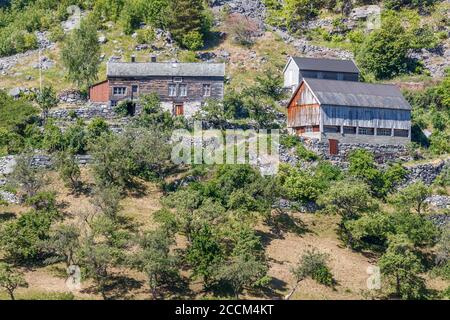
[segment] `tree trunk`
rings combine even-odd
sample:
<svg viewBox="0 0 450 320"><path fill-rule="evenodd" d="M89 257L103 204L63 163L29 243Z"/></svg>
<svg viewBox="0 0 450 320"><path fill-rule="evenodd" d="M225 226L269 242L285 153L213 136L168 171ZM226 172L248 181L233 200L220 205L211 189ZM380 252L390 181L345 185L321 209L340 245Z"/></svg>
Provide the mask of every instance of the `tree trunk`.
<svg viewBox="0 0 450 320"><path fill-rule="evenodd" d="M298 281L294 287L286 297L285 295L285 300L290 300L290 299L297 289L301 281L302 280Z"/></svg>
<svg viewBox="0 0 450 320"><path fill-rule="evenodd" d="M15 300L14 291L12 290L8 290L8 293L10 297L10 299L14 301Z"/></svg>

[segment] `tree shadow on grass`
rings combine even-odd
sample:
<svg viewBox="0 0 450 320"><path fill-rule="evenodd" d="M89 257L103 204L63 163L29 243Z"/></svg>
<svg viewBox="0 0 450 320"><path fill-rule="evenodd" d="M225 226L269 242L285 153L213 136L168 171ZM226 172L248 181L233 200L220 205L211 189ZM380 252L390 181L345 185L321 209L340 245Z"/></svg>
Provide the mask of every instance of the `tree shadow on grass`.
<svg viewBox="0 0 450 320"><path fill-rule="evenodd" d="M16 216L16 214L9 212L4 212L0 213L0 223L1 223L14 219Z"/></svg>
<svg viewBox="0 0 450 320"><path fill-rule="evenodd" d="M214 31L210 32L209 32L205 39L203 50L209 50L213 49L217 47L226 39L226 34L224 37L224 34L220 32Z"/></svg>
<svg viewBox="0 0 450 320"><path fill-rule="evenodd" d="M108 300L117 300L122 299L127 300L133 298L132 290L140 289L143 285L143 281L140 281L130 277L123 275L115 275L109 278L109 282L105 289Z"/></svg>
<svg viewBox="0 0 450 320"><path fill-rule="evenodd" d="M288 290L287 283L284 281L280 279L273 277L271 277L271 279L269 283L266 287L257 288L249 290L249 294L250 293L257 298L268 299L278 300L282 300L284 296L281 292L285 292Z"/></svg>

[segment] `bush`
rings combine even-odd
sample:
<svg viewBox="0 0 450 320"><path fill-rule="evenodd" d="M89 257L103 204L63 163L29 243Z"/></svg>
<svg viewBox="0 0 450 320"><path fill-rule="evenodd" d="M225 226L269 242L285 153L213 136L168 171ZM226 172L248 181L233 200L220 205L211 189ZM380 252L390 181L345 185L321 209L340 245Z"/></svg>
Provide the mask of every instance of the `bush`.
<svg viewBox="0 0 450 320"><path fill-rule="evenodd" d="M295 268L290 271L295 275L297 281L301 281L309 277L310 277L319 283L328 286L333 286L335 282L332 274L327 264L329 258L328 254L320 253L315 249L307 250L301 257L299 262Z"/></svg>
<svg viewBox="0 0 450 320"><path fill-rule="evenodd" d="M143 29L137 30L137 34L136 41L140 44L148 44L152 43L155 39L155 32L154 30L150 28L145 28L147 29Z"/></svg>
<svg viewBox="0 0 450 320"><path fill-rule="evenodd" d="M240 14L231 14L228 18L226 22L227 27L232 38L235 42L241 45L248 46L253 44L254 39L257 35L259 31L258 24L254 20L244 16Z"/></svg>
<svg viewBox="0 0 450 320"><path fill-rule="evenodd" d="M134 116L135 112L136 104L133 102L129 100L124 100L126 101L122 101L114 108L114 112L115 112L120 115L125 117L128 116Z"/></svg>
<svg viewBox="0 0 450 320"><path fill-rule="evenodd" d="M191 31L184 36L182 40L182 46L190 50L197 50L201 49L204 45L203 35L200 32L196 31Z"/></svg>
<svg viewBox="0 0 450 320"><path fill-rule="evenodd" d="M308 161L315 161L319 159L319 156L312 151L307 149L303 144L299 144L296 148L296 155L301 159Z"/></svg>
<svg viewBox="0 0 450 320"><path fill-rule="evenodd" d="M13 260L22 262L31 261L39 258L42 251L40 245L42 241L48 239L51 226L56 217L54 212L45 212L31 211L24 214L16 220L4 224L0 232L0 243L7 254Z"/></svg>

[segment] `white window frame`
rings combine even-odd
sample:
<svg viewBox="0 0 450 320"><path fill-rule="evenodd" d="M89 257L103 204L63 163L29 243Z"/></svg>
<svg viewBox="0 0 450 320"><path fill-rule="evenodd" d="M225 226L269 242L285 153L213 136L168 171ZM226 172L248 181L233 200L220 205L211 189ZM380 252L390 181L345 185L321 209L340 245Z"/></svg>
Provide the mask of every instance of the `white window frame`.
<svg viewBox="0 0 450 320"><path fill-rule="evenodd" d="M173 83L169 83L168 87L168 91L169 97L176 97L177 95L177 85Z"/></svg>
<svg viewBox="0 0 450 320"><path fill-rule="evenodd" d="M180 84L179 86L178 84L179 92L179 96L182 97L186 97L188 93L188 89L187 84Z"/></svg>
<svg viewBox="0 0 450 320"><path fill-rule="evenodd" d="M174 77L173 80L173 82L178 83L179 83L183 82L183 78L181 77Z"/></svg>
<svg viewBox="0 0 450 320"><path fill-rule="evenodd" d="M127 92L127 88L125 87L113 87L113 95L123 96L126 95Z"/></svg>

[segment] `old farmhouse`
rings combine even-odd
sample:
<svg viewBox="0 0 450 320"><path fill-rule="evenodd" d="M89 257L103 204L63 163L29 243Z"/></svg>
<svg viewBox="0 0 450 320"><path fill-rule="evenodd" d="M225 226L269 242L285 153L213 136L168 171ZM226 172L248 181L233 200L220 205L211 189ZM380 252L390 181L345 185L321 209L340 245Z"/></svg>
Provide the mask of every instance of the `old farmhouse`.
<svg viewBox="0 0 450 320"><path fill-rule="evenodd" d="M284 69L284 88L292 90L293 93L304 79L312 78L319 79L340 80L351 81L359 81L359 74L361 73L353 61L349 60L322 59L316 58L291 57L286 65Z"/></svg>
<svg viewBox="0 0 450 320"><path fill-rule="evenodd" d="M107 66L107 80L90 87L90 101L96 103L107 103L114 107L119 102L125 100L138 101L140 95L156 92L160 98L164 109L169 111L174 115L182 115L189 117L196 113L208 99L222 100L224 92L225 64L199 63L159 63L155 62L137 63L133 58L132 62L109 62Z"/></svg>
<svg viewBox="0 0 450 320"><path fill-rule="evenodd" d="M292 133L305 137L330 142L330 152L333 153L339 143L363 143L372 144L401 145L410 142L411 134L411 107L402 95L398 88L393 85L385 85L348 81L313 79L304 79L289 102L288 109L288 126Z"/></svg>

